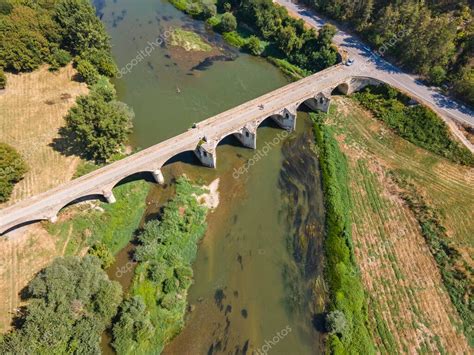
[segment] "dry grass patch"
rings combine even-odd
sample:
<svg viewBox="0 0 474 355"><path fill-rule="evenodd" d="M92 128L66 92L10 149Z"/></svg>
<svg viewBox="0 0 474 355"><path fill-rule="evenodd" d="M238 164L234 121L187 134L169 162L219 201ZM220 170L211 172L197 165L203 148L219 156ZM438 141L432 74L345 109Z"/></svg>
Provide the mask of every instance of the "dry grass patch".
<svg viewBox="0 0 474 355"><path fill-rule="evenodd" d="M24 158L29 168L25 178L15 186L10 200L1 207L11 204L54 187L71 179L79 162L79 157L66 157L55 150L50 146L54 138L58 137L58 129L64 125L64 117L69 109L75 102L76 97L88 92L86 85L72 80L75 70L69 65L55 73L49 72L46 66L31 73L17 75L7 74L8 78L7 88L0 96L0 140L14 147Z"/></svg>
<svg viewBox="0 0 474 355"><path fill-rule="evenodd" d="M10 327L11 320L17 313L18 308L24 305L20 297L20 292L39 271L51 263L54 258L59 254L54 238L49 235L39 224L13 234L11 236L0 239L0 332L6 332Z"/></svg>
<svg viewBox="0 0 474 355"><path fill-rule="evenodd" d="M353 237L357 261L361 268L363 282L369 294L370 317L380 352L396 352L461 353L469 351L468 343L459 326L461 321L444 287L436 264L421 233L419 225L412 212L398 195L398 191L386 173L391 170L402 170L433 205L441 212L444 224L449 230L449 235L467 258L473 246L472 233L474 229L474 222L470 215L474 209L473 169L454 164L421 149L395 135L382 124L348 98L338 98L336 112L331 118L331 124L335 125L342 142L341 146L349 161L350 188L353 201Z"/></svg>

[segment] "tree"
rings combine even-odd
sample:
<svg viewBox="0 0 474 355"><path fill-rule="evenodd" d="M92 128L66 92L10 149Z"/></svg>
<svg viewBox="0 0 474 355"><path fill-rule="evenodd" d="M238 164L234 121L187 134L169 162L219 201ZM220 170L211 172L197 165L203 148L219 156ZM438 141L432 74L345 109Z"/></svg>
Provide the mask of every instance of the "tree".
<svg viewBox="0 0 474 355"><path fill-rule="evenodd" d="M446 72L442 66L436 65L429 70L429 78L431 83L435 85L439 85L443 83L443 82L446 78Z"/></svg>
<svg viewBox="0 0 474 355"><path fill-rule="evenodd" d="M100 339L101 335L115 314L122 298L122 292L119 284L109 280L105 272L101 269L99 260L91 255L83 258L75 257L58 258L49 266L38 274L30 283L27 289L28 305L25 314L19 322L20 326L12 332L7 334L0 343L0 353L30 353L34 354L45 353L83 353L87 354L100 353Z"/></svg>
<svg viewBox="0 0 474 355"><path fill-rule="evenodd" d="M133 112L124 104L114 100L110 101L106 101L103 96L96 92L92 92L87 96L80 96L65 118L67 125L67 130L73 137L73 141L81 151L81 155L88 159L94 160L97 162L104 162L117 152L126 140L131 128L131 121L133 117Z"/></svg>
<svg viewBox="0 0 474 355"><path fill-rule="evenodd" d="M280 27L280 28L277 34L277 41L279 49L285 54L289 54L298 50L302 47L302 41L300 37L298 37L295 28L289 25L284 27Z"/></svg>
<svg viewBox="0 0 474 355"><path fill-rule="evenodd" d="M27 170L27 167L23 159L19 153L12 147L4 143L0 143L0 202L6 202L10 196L13 189L14 185L22 179Z"/></svg>
<svg viewBox="0 0 474 355"><path fill-rule="evenodd" d="M154 333L154 328L150 320L150 316L143 300L139 295L124 301L121 306L118 315L118 319L113 327L113 342L112 344L118 354L125 354L130 353L135 349L139 348L140 344L144 343L150 340Z"/></svg>
<svg viewBox="0 0 474 355"><path fill-rule="evenodd" d="M345 316L343 312L339 310L336 310L331 312L327 315L326 320L327 329L328 329L330 333L335 334L342 336L344 335L347 327L347 321Z"/></svg>
<svg viewBox="0 0 474 355"><path fill-rule="evenodd" d="M4 89L6 87L7 79L3 70L3 68L0 68L0 89Z"/></svg>
<svg viewBox="0 0 474 355"><path fill-rule="evenodd" d="M328 47L332 45L332 40L337 31L335 27L333 25L329 24L324 24L322 28L319 31L318 35L318 39L320 46L324 47Z"/></svg>
<svg viewBox="0 0 474 355"><path fill-rule="evenodd" d="M227 12L222 16L221 21L219 27L222 32L230 32L236 30L237 26L237 21L235 17L232 13L228 12Z"/></svg>
<svg viewBox="0 0 474 355"><path fill-rule="evenodd" d="M84 81L85 82L89 85L93 85L97 83L99 79L99 74L96 68L87 60L80 59L77 63L76 68L78 72L78 73Z"/></svg>
<svg viewBox="0 0 474 355"><path fill-rule="evenodd" d="M247 50L253 55L257 56L261 54L262 52L262 48L260 40L256 36L252 35L248 40L245 46L246 51Z"/></svg>
<svg viewBox="0 0 474 355"><path fill-rule="evenodd" d="M100 242L93 244L92 247L88 250L88 254L91 255L95 256L100 260L102 268L105 269L109 268L115 261L115 259L112 253L108 247L104 243Z"/></svg>
<svg viewBox="0 0 474 355"><path fill-rule="evenodd" d="M202 6L202 16L206 19L210 18L216 15L217 13L217 8L215 4L211 2L205 1L203 1Z"/></svg>

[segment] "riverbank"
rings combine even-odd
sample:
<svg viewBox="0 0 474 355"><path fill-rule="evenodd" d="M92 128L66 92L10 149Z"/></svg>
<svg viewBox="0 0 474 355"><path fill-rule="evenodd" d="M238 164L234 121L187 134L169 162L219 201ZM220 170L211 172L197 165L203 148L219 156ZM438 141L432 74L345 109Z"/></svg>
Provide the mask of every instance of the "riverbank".
<svg viewBox="0 0 474 355"><path fill-rule="evenodd" d="M422 199L433 209L438 219L436 223L442 226L446 234L441 241L457 251L450 254L463 281L455 286L472 284L468 269L473 267L471 258L473 247L472 233L474 222L470 215L473 208L472 177L473 168L453 163L444 158L420 148L395 134L388 126L358 104L353 98L335 96L326 122L334 132L340 148L347 158L349 190L353 206L351 218L355 254L364 287L368 295L369 323L378 351L387 353L446 352L460 353L469 352L469 346L464 334L462 321L451 301L447 286L443 286L443 274L450 271L450 261L446 265L446 270L438 265L423 234L440 229L421 225L427 222L422 214L416 214L404 199L409 197L391 177L392 172L416 186L417 200Z"/></svg>
<svg viewBox="0 0 474 355"><path fill-rule="evenodd" d="M352 238L351 215L352 205L348 185L347 162L345 157L339 148L332 129L326 123L325 114L320 113L315 114L309 114L314 123L314 128L322 176L326 214L326 233L324 245L327 263L325 269L325 276L328 283L330 296L329 311L327 318L327 326L330 333L328 341L328 347L331 353L339 354L350 352L369 354L376 353L368 325L367 302L364 289L360 279L359 270L355 258Z"/></svg>
<svg viewBox="0 0 474 355"><path fill-rule="evenodd" d="M324 26L318 33L313 29L307 28L301 20L294 19L285 8L281 7L270 0L259 1L251 1L241 4L224 2L219 0L209 3L202 1L174 0L170 2L178 9L197 19L205 20L208 27L221 34L224 39L231 45L256 56L261 56L277 67L291 80L296 81L306 76L329 67L337 63L338 59L337 49L332 45L331 41L336 32L332 26Z"/></svg>

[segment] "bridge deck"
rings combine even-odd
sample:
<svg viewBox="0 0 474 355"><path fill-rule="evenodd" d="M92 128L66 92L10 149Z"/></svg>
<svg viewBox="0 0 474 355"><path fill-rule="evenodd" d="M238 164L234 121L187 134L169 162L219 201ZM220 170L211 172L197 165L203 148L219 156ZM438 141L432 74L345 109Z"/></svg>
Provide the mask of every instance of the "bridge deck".
<svg viewBox="0 0 474 355"><path fill-rule="evenodd" d="M208 140L218 142L227 135L237 132L243 127L252 122L258 122L278 112L287 107L294 106L326 89L334 87L351 77L351 67L337 65L296 82L290 84L205 120L198 123L197 127L148 148L55 188L17 203L0 211L0 234L13 227L30 221L53 218L62 207L79 198L91 195L101 195L110 191L118 182L131 175L143 171L153 171L160 168L168 160L177 154L195 149L201 139L205 136ZM263 110L258 106L263 105Z"/></svg>

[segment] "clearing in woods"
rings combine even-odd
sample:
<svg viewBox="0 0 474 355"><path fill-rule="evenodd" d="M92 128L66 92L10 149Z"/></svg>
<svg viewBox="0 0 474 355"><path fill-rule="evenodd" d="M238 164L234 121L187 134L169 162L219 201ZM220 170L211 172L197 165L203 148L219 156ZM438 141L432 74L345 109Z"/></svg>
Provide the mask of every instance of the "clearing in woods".
<svg viewBox="0 0 474 355"><path fill-rule="evenodd" d="M327 121L335 127L341 148L348 158L350 186L353 209L353 238L357 261L361 269L361 276L369 296L369 317L379 350L383 353L410 352L468 353L470 348L459 326L462 322L443 285L437 265L422 235L417 220L404 201L400 198L395 185L386 173L395 170L402 171L422 192L428 202L440 212L443 224L446 228L449 236L468 263L472 264L474 219L471 214L474 209L474 169L454 164L444 159L417 147L392 133L388 128L348 97L337 97Z"/></svg>
<svg viewBox="0 0 474 355"><path fill-rule="evenodd" d="M80 160L73 156L66 157L52 148L53 140L58 137L58 129L65 125L64 117L69 109L75 102L76 97L88 93L87 85L71 80L76 73L71 64L55 72L50 72L45 66L31 73L26 73L18 75L7 74L7 86L5 91L0 94L0 141L13 146L22 156L28 166L28 170L23 180L16 184L9 202L0 205L1 208L33 195L43 192L71 179Z"/></svg>

